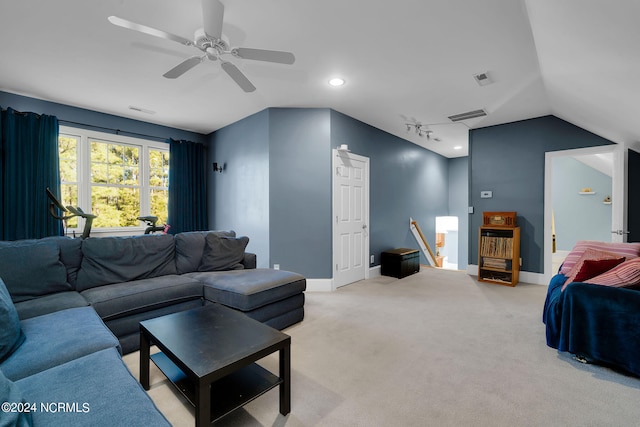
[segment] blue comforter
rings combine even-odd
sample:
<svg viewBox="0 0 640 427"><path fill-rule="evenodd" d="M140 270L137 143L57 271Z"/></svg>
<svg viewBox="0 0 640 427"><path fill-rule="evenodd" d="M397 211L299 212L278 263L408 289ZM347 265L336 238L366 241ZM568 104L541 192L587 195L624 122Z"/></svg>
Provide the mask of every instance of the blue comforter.
<svg viewBox="0 0 640 427"><path fill-rule="evenodd" d="M546 326L547 344L551 347L583 357L590 361L623 369L640 377L640 291L636 290L581 283L570 283L562 292L562 285L567 278L559 273L551 279L543 312L543 321Z"/></svg>

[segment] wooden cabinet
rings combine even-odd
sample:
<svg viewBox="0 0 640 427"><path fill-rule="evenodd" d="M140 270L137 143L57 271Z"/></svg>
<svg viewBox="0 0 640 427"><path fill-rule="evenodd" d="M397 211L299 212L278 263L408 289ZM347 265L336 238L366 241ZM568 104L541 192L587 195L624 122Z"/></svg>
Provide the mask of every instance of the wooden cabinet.
<svg viewBox="0 0 640 427"><path fill-rule="evenodd" d="M509 228L501 227L481 226L479 232L479 241L478 280L485 282L494 283L509 286L514 286L519 282L520 259L520 227L515 227Z"/></svg>

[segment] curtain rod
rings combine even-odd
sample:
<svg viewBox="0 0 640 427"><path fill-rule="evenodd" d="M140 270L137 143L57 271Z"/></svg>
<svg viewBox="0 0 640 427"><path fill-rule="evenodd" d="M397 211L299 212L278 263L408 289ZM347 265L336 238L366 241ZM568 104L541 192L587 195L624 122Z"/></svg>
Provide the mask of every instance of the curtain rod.
<svg viewBox="0 0 640 427"><path fill-rule="evenodd" d="M156 139L165 142L170 138L164 137L160 137L152 135L145 134L107 127L89 124L78 122L66 120L58 119L59 123L63 123L73 125L110 131L114 132L117 135L123 134Z"/></svg>
<svg viewBox="0 0 640 427"><path fill-rule="evenodd" d="M26 116L30 114L36 115L38 119L39 118L42 116L40 114L32 112L24 112L16 110L10 107L7 108L11 108L14 114L17 114L22 116ZM5 112L8 110L4 108L0 110Z"/></svg>

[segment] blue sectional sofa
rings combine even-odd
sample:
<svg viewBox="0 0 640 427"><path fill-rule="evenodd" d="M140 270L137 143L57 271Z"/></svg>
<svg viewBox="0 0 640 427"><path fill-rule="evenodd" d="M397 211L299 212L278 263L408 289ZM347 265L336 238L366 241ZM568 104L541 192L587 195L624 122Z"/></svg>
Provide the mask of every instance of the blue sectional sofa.
<svg viewBox="0 0 640 427"><path fill-rule="evenodd" d="M36 425L163 425L169 424L122 362L121 355L139 349L139 321L208 304L223 304L280 330L303 319L306 278L289 271L256 268L256 255L245 252L248 238L236 236L233 231L209 231L162 235L76 239L61 237L0 243L0 398L15 403L15 410L30 402L37 404L29 414L18 411L0 412L0 422L15 416L15 423L32 422Z"/></svg>
<svg viewBox="0 0 640 427"><path fill-rule="evenodd" d="M0 415L0 426L112 426L116 425L141 426L170 426L168 422L126 367L121 358L119 342L90 306L66 309L20 321L4 284L0 280L0 322L2 326L2 336L0 340L0 402L3 406Z"/></svg>

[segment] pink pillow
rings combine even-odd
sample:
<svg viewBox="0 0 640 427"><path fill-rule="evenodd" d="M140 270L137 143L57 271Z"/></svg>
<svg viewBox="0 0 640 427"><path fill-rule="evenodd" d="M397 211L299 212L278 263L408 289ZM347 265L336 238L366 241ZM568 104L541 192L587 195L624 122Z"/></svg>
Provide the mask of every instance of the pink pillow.
<svg viewBox="0 0 640 427"><path fill-rule="evenodd" d="M637 257L626 261L606 272L583 282L585 283L598 284L600 285L616 287L626 287L640 284L640 258Z"/></svg>
<svg viewBox="0 0 640 427"><path fill-rule="evenodd" d="M625 261L624 257L620 258L599 260L585 260L580 270L572 281L576 282L583 282L596 276L606 272Z"/></svg>
<svg viewBox="0 0 640 427"><path fill-rule="evenodd" d="M562 266L559 272L568 277L573 268L581 258L584 253L588 248L596 250L604 251L616 254L620 257L624 256L628 260L640 256L640 243L616 243L582 240L584 241L578 241L570 253L566 257Z"/></svg>
<svg viewBox="0 0 640 427"><path fill-rule="evenodd" d="M597 261L615 259L620 258L620 256L614 253L609 252L595 249L587 247L581 256L570 271L566 274L568 277L563 285L562 290L564 290L568 284L578 280L574 279L580 272L583 266L585 261ZM597 274L603 273L605 271L601 271Z"/></svg>

